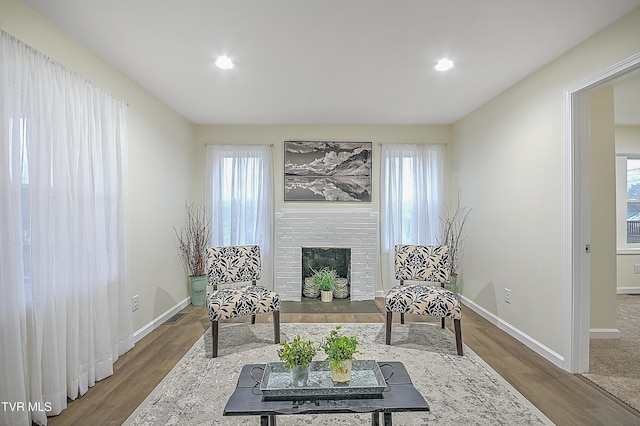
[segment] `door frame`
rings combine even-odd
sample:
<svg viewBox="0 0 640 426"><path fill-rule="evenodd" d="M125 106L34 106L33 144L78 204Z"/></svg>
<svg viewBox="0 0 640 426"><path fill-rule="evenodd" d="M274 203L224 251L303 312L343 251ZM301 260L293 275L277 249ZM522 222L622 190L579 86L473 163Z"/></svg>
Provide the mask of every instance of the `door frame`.
<svg viewBox="0 0 640 426"><path fill-rule="evenodd" d="M589 368L590 298L590 260L589 253L590 231L590 186L588 94L595 89L614 82L640 70L640 52L583 80L567 89L565 93L565 156L567 163L565 185L566 190L565 259L565 287L564 292L565 308L565 354L563 368L571 373L587 373Z"/></svg>

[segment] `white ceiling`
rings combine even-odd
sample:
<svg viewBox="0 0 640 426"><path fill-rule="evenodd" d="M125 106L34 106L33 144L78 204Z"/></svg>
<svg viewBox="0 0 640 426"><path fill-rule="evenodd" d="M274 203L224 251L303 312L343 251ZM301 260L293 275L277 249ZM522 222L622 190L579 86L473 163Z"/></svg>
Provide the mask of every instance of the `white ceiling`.
<svg viewBox="0 0 640 426"><path fill-rule="evenodd" d="M192 122L201 124L238 123L346 123L451 124L639 5L640 0L195 0L23 0L33 8ZM237 65L232 71L223 71L212 66L216 56L227 53ZM445 55L455 61L457 67L446 73L434 71L434 63Z"/></svg>

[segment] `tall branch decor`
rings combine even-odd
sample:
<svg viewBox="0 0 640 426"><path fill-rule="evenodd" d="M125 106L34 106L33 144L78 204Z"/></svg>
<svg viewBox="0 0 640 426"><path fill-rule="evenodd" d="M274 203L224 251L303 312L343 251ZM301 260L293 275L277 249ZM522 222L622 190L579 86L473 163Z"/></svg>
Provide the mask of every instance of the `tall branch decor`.
<svg viewBox="0 0 640 426"><path fill-rule="evenodd" d="M191 277L205 275L206 261L206 252L210 245L211 223L203 206L195 203L186 204L187 212L185 226L179 230L174 227L175 232L178 240L178 251L187 275Z"/></svg>
<svg viewBox="0 0 640 426"><path fill-rule="evenodd" d="M462 258L464 241L466 237L464 233L464 229L469 217L471 210L469 207L461 207L459 193L455 210L451 213L448 208L446 212L440 215L441 228L441 232L437 239L438 244L448 246L449 260L449 272L452 277L457 276Z"/></svg>

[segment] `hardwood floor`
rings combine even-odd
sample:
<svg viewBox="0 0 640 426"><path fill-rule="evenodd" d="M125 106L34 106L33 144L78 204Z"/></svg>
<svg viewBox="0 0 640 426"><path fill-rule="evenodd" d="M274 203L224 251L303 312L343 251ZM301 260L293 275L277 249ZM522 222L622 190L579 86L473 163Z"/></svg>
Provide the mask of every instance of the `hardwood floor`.
<svg viewBox="0 0 640 426"><path fill-rule="evenodd" d="M640 425L640 414L618 401L579 376L568 373L556 367L469 309L464 309L462 327L463 341L557 425ZM68 408L58 416L49 418L49 425L121 425L196 341L210 326L205 308L189 306L181 312L188 313L174 325L162 325L136 344L132 350L120 358L114 367L114 375L98 383L82 397L69 403ZM384 321L383 314L283 314L280 322L333 323L380 323ZM407 321L440 321L418 316L407 316ZM259 322L272 320L270 314L257 317ZM249 318L242 318L233 321L245 322ZM380 307L383 303L382 299L376 299Z"/></svg>

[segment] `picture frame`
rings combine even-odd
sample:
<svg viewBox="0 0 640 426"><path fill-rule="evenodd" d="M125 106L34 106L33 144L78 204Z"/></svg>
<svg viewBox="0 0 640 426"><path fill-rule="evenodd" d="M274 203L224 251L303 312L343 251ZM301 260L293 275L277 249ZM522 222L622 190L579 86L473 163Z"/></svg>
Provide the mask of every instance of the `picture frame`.
<svg viewBox="0 0 640 426"><path fill-rule="evenodd" d="M300 201L308 201L371 202L372 142L308 141L284 141L284 201L295 202Z"/></svg>

